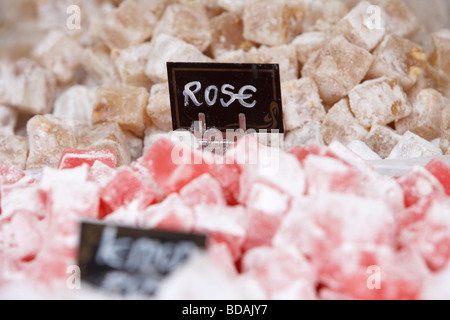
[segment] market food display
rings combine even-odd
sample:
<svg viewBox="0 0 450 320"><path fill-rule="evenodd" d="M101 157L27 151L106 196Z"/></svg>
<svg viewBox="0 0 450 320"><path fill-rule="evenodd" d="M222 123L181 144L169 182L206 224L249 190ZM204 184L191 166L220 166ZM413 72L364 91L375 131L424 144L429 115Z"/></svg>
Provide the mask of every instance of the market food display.
<svg viewBox="0 0 450 320"><path fill-rule="evenodd" d="M0 246L0 297L79 298L106 294L99 292L67 289L68 268L77 264L79 221L84 218L148 229L164 229L209 235L208 252L195 257L166 280L155 298L314 299L415 299L448 298L445 288L450 254L450 231L446 216L450 210L450 163L445 156L450 154L450 28L446 18L425 19L416 1L388 0L355 1L349 0L247 0L210 0L40 1L4 1L0 5L0 174L1 181ZM279 63L285 134L279 147L262 145L251 135L240 139L222 158L186 144L178 145L171 134L172 123L166 65L167 61L182 62ZM437 158L424 167L411 167L408 172L389 177L378 174L368 161L419 159ZM448 2L435 0L436 10L450 13ZM174 149L184 151L181 161L173 161ZM381 273L381 285L369 283L377 273Z"/></svg>

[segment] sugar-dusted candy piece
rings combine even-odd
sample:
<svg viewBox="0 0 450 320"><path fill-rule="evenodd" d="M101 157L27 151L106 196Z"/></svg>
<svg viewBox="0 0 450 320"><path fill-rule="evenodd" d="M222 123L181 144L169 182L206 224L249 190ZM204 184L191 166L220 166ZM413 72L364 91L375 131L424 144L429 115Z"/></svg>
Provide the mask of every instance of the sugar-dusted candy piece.
<svg viewBox="0 0 450 320"><path fill-rule="evenodd" d="M444 189L440 182L428 171L421 167L414 167L405 174L396 179L404 193L404 203L406 208L409 208L413 206L423 206L423 202L433 201L444 197L445 193ZM424 218L426 214L425 210L418 214L412 215L409 211L409 216L403 215L401 225L405 226L420 220Z"/></svg>
<svg viewBox="0 0 450 320"><path fill-rule="evenodd" d="M402 86L405 91L411 89L425 69L428 57L426 52L421 48L409 40L395 35L387 35L377 48L373 51L374 61L367 74L367 79L373 79L385 76L392 80L394 80Z"/></svg>
<svg viewBox="0 0 450 320"><path fill-rule="evenodd" d="M286 43L287 39L287 27L286 22L284 19L286 7L284 1L279 1L275 2L268 0L259 1L255 0L248 0L245 6L243 14L244 31L243 32L244 38L250 41L270 46L277 46Z"/></svg>
<svg viewBox="0 0 450 320"><path fill-rule="evenodd" d="M446 163L441 160L437 159L433 159L432 161L427 164L425 168L435 177L437 178L442 185L447 195L450 195L450 166Z"/></svg>
<svg viewBox="0 0 450 320"><path fill-rule="evenodd" d="M382 160L382 158L370 148L367 144L362 141L358 140L354 140L347 145L348 148L356 154L363 159L368 161L375 160Z"/></svg>
<svg viewBox="0 0 450 320"><path fill-rule="evenodd" d="M246 252L242 260L242 266L243 274L247 276L251 276L255 278L270 298L275 300L280 299L295 300L299 299L310 300L316 299L316 291L313 284L317 281L317 276L313 266L304 256L293 253L287 250L272 248L268 246L262 246ZM292 264L297 267L291 269Z"/></svg>
<svg viewBox="0 0 450 320"><path fill-rule="evenodd" d="M418 21L416 17L410 10L406 4L403 0L369 0L372 4L381 6L381 7L386 14L384 18L384 22L386 30L388 34L392 34L404 37L409 37L413 35L418 31L420 26ZM406 2L410 2L408 0Z"/></svg>
<svg viewBox="0 0 450 320"><path fill-rule="evenodd" d="M442 150L430 142L408 131L402 136L402 137L397 145L393 149L387 159L407 159L425 157L433 157L442 155Z"/></svg>
<svg viewBox="0 0 450 320"><path fill-rule="evenodd" d="M311 144L324 145L323 137L321 131L322 124L319 122L313 122L304 125L300 128L295 129L286 134L284 141L284 146L285 150L288 150L295 146L299 146Z"/></svg>
<svg viewBox="0 0 450 320"><path fill-rule="evenodd" d="M443 29L439 31L432 34L433 44L434 50L430 58L431 64L437 68L442 70L450 76L450 29Z"/></svg>
<svg viewBox="0 0 450 320"><path fill-rule="evenodd" d="M0 161L8 163L20 169L25 170L26 166L28 154L28 149L27 142L26 138L20 136L8 135L0 135Z"/></svg>
<svg viewBox="0 0 450 320"><path fill-rule="evenodd" d="M116 155L114 151L109 149L103 150L84 150L80 149L66 148L63 153L59 162L58 169L69 169L80 166L84 164L91 166L97 161L99 161L112 168L115 168L117 161Z"/></svg>
<svg viewBox="0 0 450 320"><path fill-rule="evenodd" d="M393 245L395 238L395 221L391 210L382 199L369 199L346 194L320 193L314 196L295 199L290 211L283 220L273 240L273 247L294 250L300 254L304 254L310 257L319 272L325 271L321 268L327 268L327 256L333 260L339 259L333 262L345 263L339 255L328 255L342 244L357 245L367 244L374 245Z"/></svg>
<svg viewBox="0 0 450 320"><path fill-rule="evenodd" d="M55 80L52 74L47 70L38 65L37 63L29 59L23 58L12 64L0 63L0 103L12 106L22 112L33 114L39 114L48 113L52 111L53 98L55 87Z"/></svg>
<svg viewBox="0 0 450 320"><path fill-rule="evenodd" d="M101 87L97 90L96 97L96 102L93 108L92 121L95 124L106 122L117 122L122 128L132 132L139 136L143 136L145 129L149 125L149 120L145 109L147 105L149 96L148 91L141 87Z"/></svg>
<svg viewBox="0 0 450 320"><path fill-rule="evenodd" d="M409 115L412 109L405 94L400 86L395 84L394 82L386 78L380 78L378 79L366 81L352 89L349 94L349 101L351 110L360 124L366 128L370 128L375 125L386 125L394 121L399 120Z"/></svg>
<svg viewBox="0 0 450 320"><path fill-rule="evenodd" d="M77 143L73 129L69 122L68 122L63 119L49 115L37 115L28 121L27 126L27 130L29 146L29 155L27 161L27 170L38 169L47 166L54 168L56 168L63 153L65 148L75 147Z"/></svg>
<svg viewBox="0 0 450 320"><path fill-rule="evenodd" d="M337 140L344 144L347 144L354 140L359 140L367 135L367 130L362 126L358 122L350 111L349 104L347 99L343 99L334 105L327 114L323 122L321 131L323 136L324 142L329 145L332 141Z"/></svg>
<svg viewBox="0 0 450 320"><path fill-rule="evenodd" d="M60 31L53 31L48 33L44 40L33 50L33 55L37 61L47 69L51 71L57 80L62 83L70 82L73 79L75 71L80 64L83 50L82 46L74 39Z"/></svg>
<svg viewBox="0 0 450 320"><path fill-rule="evenodd" d="M106 45L102 44L98 44L91 47L87 48L83 51L81 59L81 63L85 71L95 84L100 85L110 85L115 84L120 82L120 77L118 73L115 68L114 64L111 58L109 49Z"/></svg>
<svg viewBox="0 0 450 320"><path fill-rule="evenodd" d="M251 188L250 192L246 201L246 206L249 219L246 239L244 245L244 250L248 250L252 248L271 244L271 240L277 229L285 213L288 211L290 199L287 195L269 186L259 183L255 183Z"/></svg>
<svg viewBox="0 0 450 320"><path fill-rule="evenodd" d="M371 51L380 43L386 33L384 25L376 26L374 21L368 19L370 16L371 3L367 1L362 1L357 5L340 21L336 25L332 30L334 35L342 35L351 43L356 45L366 50ZM380 7L380 22L384 22L385 15L384 11Z"/></svg>
<svg viewBox="0 0 450 320"><path fill-rule="evenodd" d="M92 111L95 101L96 91L95 89L80 85L76 85L69 88L65 91L59 95L55 102L54 106L53 115L57 117L71 119L83 123L87 124L91 124Z"/></svg>
<svg viewBox="0 0 450 320"><path fill-rule="evenodd" d="M23 184L19 185L3 185L1 189L1 212L0 219L8 219L18 214L26 214L37 218L41 220L47 217L48 213L46 207L46 193L42 191L37 184ZM25 200L23 201L17 201L18 198Z"/></svg>
<svg viewBox="0 0 450 320"><path fill-rule="evenodd" d="M392 129L386 126L374 125L366 136L362 140L375 152L383 159L387 158L392 151L392 150L401 140L402 136Z"/></svg>
<svg viewBox="0 0 450 320"><path fill-rule="evenodd" d="M163 191L167 194L178 191L192 180L208 172L208 165L204 161L201 153L194 151L189 147L181 143L176 144L167 138L161 138L149 148L142 158L138 159L138 163L147 169L154 180Z"/></svg>
<svg viewBox="0 0 450 320"><path fill-rule="evenodd" d="M235 12L225 12L209 20L212 32L211 49L213 56L217 58L226 52L249 48L253 45L243 37L243 23L240 15Z"/></svg>
<svg viewBox="0 0 450 320"><path fill-rule="evenodd" d="M450 239L449 235L450 227L450 223L447 218L446 214L449 210L450 204L448 199L443 199L434 202L425 217L424 222L419 228L414 244L421 254L430 270L436 272L447 266L450 256L450 248L449 243Z"/></svg>
<svg viewBox="0 0 450 320"><path fill-rule="evenodd" d="M66 235L73 238L74 233L78 231L78 218L86 218L97 219L99 211L99 188L95 183L88 181L88 165L65 170L59 170L47 167L43 169L42 176L39 184L41 188L46 194L48 201L48 213L52 220L53 228L59 229L57 234Z"/></svg>
<svg viewBox="0 0 450 320"><path fill-rule="evenodd" d="M314 79L318 86L321 97L326 104L334 104L347 95L352 88L361 82L369 69L373 61L373 57L369 52L350 43L343 36L338 36L333 38L326 44L312 57L308 61L304 66L302 70L302 76L308 76Z"/></svg>
<svg viewBox="0 0 450 320"><path fill-rule="evenodd" d="M0 106L0 134L3 135L14 135L15 128L17 123L19 113L18 112L18 111L13 108L1 105Z"/></svg>
<svg viewBox="0 0 450 320"><path fill-rule="evenodd" d="M282 82L297 79L298 77L298 64L297 57L295 49L292 45L279 45L281 46L272 47L262 46L258 48L253 48L247 52L246 57L248 63L272 63L279 64L280 78Z"/></svg>
<svg viewBox="0 0 450 320"><path fill-rule="evenodd" d="M104 123L91 126L81 125L76 128L77 147L81 149L99 150L100 149L111 149L117 154L117 166L128 165L131 161L131 157L126 135L119 125L116 123Z"/></svg>
<svg viewBox="0 0 450 320"><path fill-rule="evenodd" d="M115 48L122 49L139 44L143 42L151 37L157 21L157 19L150 7L149 7L143 3L130 0L126 0L121 3L119 7L108 14L103 22L101 33L101 38L111 49Z"/></svg>
<svg viewBox="0 0 450 320"><path fill-rule="evenodd" d="M202 11L192 9L186 6L179 4L172 4L167 7L163 15L157 24L154 31L153 36L156 37L162 34L167 34L181 39L197 48L202 52L206 50L211 43L211 31L208 19Z"/></svg>
<svg viewBox="0 0 450 320"><path fill-rule="evenodd" d="M305 77L300 79L283 82L281 86L285 129L288 132L295 129L300 128L306 123L310 123L315 121L322 122L326 115L325 110L321 102L317 86L314 81L310 78Z"/></svg>
<svg viewBox="0 0 450 320"><path fill-rule="evenodd" d="M131 160L132 162L137 160L137 159L143 155L143 139L128 131L125 131L126 143L128 149L130 153Z"/></svg>
<svg viewBox="0 0 450 320"><path fill-rule="evenodd" d="M187 232L189 233L193 231L195 220L193 209L186 204L180 197L178 194L174 193L166 197L161 203L157 203L150 206L143 211L139 212L135 219L135 223L137 227L147 229L158 229L182 232Z"/></svg>
<svg viewBox="0 0 450 320"><path fill-rule="evenodd" d="M231 51L230 51L223 53L215 59L217 62L226 63L247 63L247 52L242 49Z"/></svg>
<svg viewBox="0 0 450 320"><path fill-rule="evenodd" d="M240 185L240 192L239 199L240 203L245 202L251 191L251 187L256 183L266 184L293 198L303 196L306 188L305 178L305 174L298 161L293 155L283 152L279 148L269 147L260 144L254 136L251 135L240 138L234 148L228 149L225 158L226 163L230 163L231 159L241 168Z"/></svg>
<svg viewBox="0 0 450 320"><path fill-rule="evenodd" d="M355 169L343 163L342 161L328 157L322 157L310 155L305 159L303 165L306 174L307 188L307 195L314 195L330 192L335 193L358 194L362 186L361 174Z"/></svg>
<svg viewBox="0 0 450 320"><path fill-rule="evenodd" d="M170 105L170 100L168 84L166 83L160 83L152 85L150 92L150 95L146 111L152 122L159 129L165 131L170 131L172 128L172 121Z"/></svg>
<svg viewBox="0 0 450 320"><path fill-rule="evenodd" d="M296 48L297 53L297 57L300 64L303 65L308 61L312 54L318 51L326 42L327 38L327 34L324 32L315 31L317 32L305 32L298 36L292 41L292 45Z"/></svg>
<svg viewBox="0 0 450 320"><path fill-rule="evenodd" d="M241 256L242 252L242 248L246 235L248 217L245 208L242 206L232 206L224 207L220 205L213 205L201 204L194 207L194 212L195 218L194 223L194 232L199 233L205 233L209 236L210 240L216 243L225 243L230 249L234 261L237 261Z"/></svg>
<svg viewBox="0 0 450 320"><path fill-rule="evenodd" d="M437 91L431 88L429 89L420 90L419 94L412 99L412 113L407 117L396 122L395 127L398 132L402 134L407 131L413 132L414 133L429 141L440 137L441 133L440 126L436 125L440 123L443 110L447 104L447 100Z"/></svg>
<svg viewBox="0 0 450 320"><path fill-rule="evenodd" d="M307 32L316 31L328 31L329 28L334 25L346 15L348 11L346 4L342 1L336 0L317 0L315 1L301 1L304 5L305 12L302 20L302 24L303 30Z"/></svg>
<svg viewBox="0 0 450 320"><path fill-rule="evenodd" d="M143 154L145 154L151 146L161 138L164 137L168 137L168 133L152 125L153 126L148 127L145 132L145 136L143 142Z"/></svg>
<svg viewBox="0 0 450 320"><path fill-rule="evenodd" d="M240 191L239 179L240 181L240 170L237 164L220 164L216 164L210 165L209 169L209 173L220 185L222 189L223 195L228 205L237 205Z"/></svg>
<svg viewBox="0 0 450 320"><path fill-rule="evenodd" d="M166 62L171 61L198 62L211 62L211 59L203 54L198 48L175 37L165 34L161 34L152 39L152 49L149 55L145 73L155 83L163 82L167 81L167 73Z"/></svg>
<svg viewBox="0 0 450 320"><path fill-rule="evenodd" d="M192 207L199 204L206 204L225 205L226 203L220 184L209 174L205 174L193 180L179 191L180 196L184 203L189 206Z"/></svg>
<svg viewBox="0 0 450 320"><path fill-rule="evenodd" d="M152 83L145 73L145 71L149 55L152 47L149 41L141 44L127 48L122 50L118 49L113 49L111 52L111 57L116 69L120 76L122 82L126 85L149 88Z"/></svg>
<svg viewBox="0 0 450 320"><path fill-rule="evenodd" d="M448 152L450 148L450 106L449 108L448 106L443 109L441 118L441 122L440 124L441 130L440 147L444 153Z"/></svg>
<svg viewBox="0 0 450 320"><path fill-rule="evenodd" d="M140 208L145 208L156 200L153 190L146 185L133 170L127 167L121 167L111 180L101 189L100 195L103 202L113 211L117 210L119 208L128 204L133 201L138 201Z"/></svg>
<svg viewBox="0 0 450 320"><path fill-rule="evenodd" d="M217 1L219 6L227 11L235 12L239 14L242 14L243 10L244 11L247 0L219 0Z"/></svg>

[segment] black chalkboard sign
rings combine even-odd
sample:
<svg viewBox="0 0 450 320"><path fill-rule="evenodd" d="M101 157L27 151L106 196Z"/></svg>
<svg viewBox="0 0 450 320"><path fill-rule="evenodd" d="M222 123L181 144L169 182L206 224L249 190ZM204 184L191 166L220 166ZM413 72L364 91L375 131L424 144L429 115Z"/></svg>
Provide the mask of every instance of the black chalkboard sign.
<svg viewBox="0 0 450 320"><path fill-rule="evenodd" d="M240 128L239 115L244 113L246 121L246 128L258 131L284 133L279 68L278 64L241 64L219 63L195 63L167 62L173 130L182 129L190 130L194 121L198 121L200 113L204 114L207 128L214 128L224 132L231 129L235 130Z"/></svg>
<svg viewBox="0 0 450 320"><path fill-rule="evenodd" d="M158 230L146 230L115 226L96 223L82 222L79 252L79 263L81 274L81 279L108 292L126 295L142 295L149 296L155 294L162 279L186 260L192 254L197 250L206 248L206 237L201 235L176 233Z"/></svg>

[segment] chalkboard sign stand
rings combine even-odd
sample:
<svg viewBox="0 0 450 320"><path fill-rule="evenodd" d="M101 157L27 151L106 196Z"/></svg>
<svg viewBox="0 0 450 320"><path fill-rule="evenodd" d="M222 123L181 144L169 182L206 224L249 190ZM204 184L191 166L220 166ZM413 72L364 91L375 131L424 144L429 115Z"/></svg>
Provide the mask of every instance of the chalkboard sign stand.
<svg viewBox="0 0 450 320"><path fill-rule="evenodd" d="M224 154L241 136L245 135L247 130L246 117L244 113L240 113L238 119L239 127L239 131L237 132L233 130L227 133L226 132L222 133L222 140L215 140L211 139L207 132L208 127L206 122L206 118L204 113L200 112L198 115L198 121L194 121L192 126L194 129L194 136L201 137L198 141L200 148L205 149L215 150L217 156L218 151L219 153Z"/></svg>
<svg viewBox="0 0 450 320"><path fill-rule="evenodd" d="M224 63L202 63L168 62L167 66L173 130L187 130L194 134L201 148L209 148L215 152L224 152L240 138L249 133L257 133L284 134L279 68L279 64L246 64Z"/></svg>

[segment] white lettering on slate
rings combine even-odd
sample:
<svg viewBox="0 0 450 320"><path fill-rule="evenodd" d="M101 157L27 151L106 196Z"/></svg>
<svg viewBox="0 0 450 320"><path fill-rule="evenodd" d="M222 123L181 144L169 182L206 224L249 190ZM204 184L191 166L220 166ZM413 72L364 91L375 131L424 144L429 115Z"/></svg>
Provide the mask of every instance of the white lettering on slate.
<svg viewBox="0 0 450 320"><path fill-rule="evenodd" d="M104 229L99 247L95 258L98 265L103 265L132 273L143 273L147 274L160 273L167 273L171 271L175 268L196 248L195 244L189 241L178 241L174 242L168 241L163 242L155 239L141 238L134 240L130 238L116 238L117 232L117 228L113 227L109 227Z"/></svg>
<svg viewBox="0 0 450 320"><path fill-rule="evenodd" d="M257 101L248 102L245 100L251 99L254 95L250 93L246 93L246 91L250 91L256 94L257 90L253 85L246 85L241 88L238 93L234 93L235 87L229 84L223 84L220 90L221 95L230 97L229 98L228 102L222 97L220 101L222 107L228 107L237 100L243 107L248 108L252 108L256 105ZM196 95L201 91L201 83L198 81L192 81L185 85L183 92L184 100L184 105L189 107L189 99L196 106L200 106L204 103L199 101ZM204 93L204 97L205 101L208 106L213 106L216 102L219 95L219 91L218 87L214 85L209 85L206 89ZM211 93L213 96L211 99Z"/></svg>

